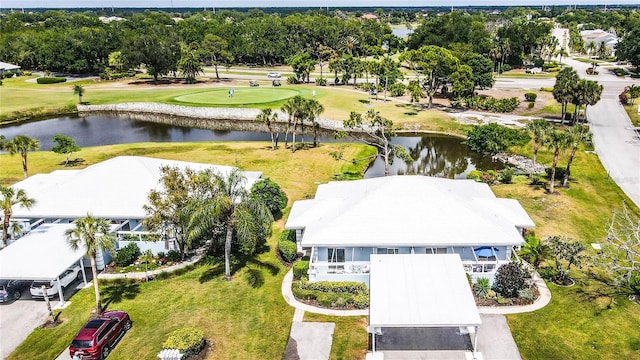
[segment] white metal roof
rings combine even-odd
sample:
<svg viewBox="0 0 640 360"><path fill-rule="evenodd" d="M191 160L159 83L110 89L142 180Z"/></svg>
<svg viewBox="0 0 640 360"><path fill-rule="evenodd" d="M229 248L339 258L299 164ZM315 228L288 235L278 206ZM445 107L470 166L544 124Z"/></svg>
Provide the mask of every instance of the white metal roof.
<svg viewBox="0 0 640 360"><path fill-rule="evenodd" d="M374 328L387 327L434 327L479 326L481 321L460 257L456 254L433 255L429 254L381 255L373 254L371 258L370 271L370 310L369 325Z"/></svg>
<svg viewBox="0 0 640 360"><path fill-rule="evenodd" d="M305 228L301 246L381 246L388 245L411 246L427 246L444 245L448 246L517 245L524 243L518 227L533 227L534 223L516 200L498 199L487 185L470 180L455 180L421 176L391 176L378 178L344 182L333 182L319 186L315 199L294 203L285 227L291 229Z"/></svg>
<svg viewBox="0 0 640 360"><path fill-rule="evenodd" d="M5 279L40 280L50 280L54 279L84 256L86 250L82 247L76 251L71 250L66 240L65 231L76 225L73 224L42 224L20 239L0 250L0 278Z"/></svg>
<svg viewBox="0 0 640 360"><path fill-rule="evenodd" d="M120 156L90 166L82 170L60 170L47 174L35 175L13 185L11 187L24 189L29 197L36 199L36 204L30 209L13 206L14 217L37 218L58 218L73 219L83 217L89 213L98 218L115 219L140 219L146 217L143 207L147 202L149 192L159 186L162 166L173 166L181 168L189 168L199 171L211 168L226 175L234 167L153 158L129 156ZM247 178L247 189L262 176L260 172L242 172Z"/></svg>
<svg viewBox="0 0 640 360"><path fill-rule="evenodd" d="M0 70L8 71L11 70L16 70L21 68L21 67L17 65L4 62L1 62L0 60Z"/></svg>

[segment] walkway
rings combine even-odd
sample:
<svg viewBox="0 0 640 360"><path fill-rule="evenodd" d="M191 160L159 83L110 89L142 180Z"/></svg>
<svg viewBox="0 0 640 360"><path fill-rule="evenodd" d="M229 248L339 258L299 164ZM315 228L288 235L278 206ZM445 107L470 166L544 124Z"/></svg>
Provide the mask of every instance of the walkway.
<svg viewBox="0 0 640 360"><path fill-rule="evenodd" d="M139 272L117 273L100 273L98 276L99 279L119 279L126 278L139 279L143 279L147 277L153 277L163 272L169 273L174 271L188 266L195 263L200 259L202 255L197 255L184 262L164 268L162 268L146 272Z"/></svg>

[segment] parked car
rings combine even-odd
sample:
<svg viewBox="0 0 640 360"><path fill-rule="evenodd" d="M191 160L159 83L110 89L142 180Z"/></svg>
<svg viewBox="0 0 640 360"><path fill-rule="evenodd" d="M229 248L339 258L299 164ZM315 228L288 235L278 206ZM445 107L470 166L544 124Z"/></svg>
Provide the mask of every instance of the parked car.
<svg viewBox="0 0 640 360"><path fill-rule="evenodd" d="M279 80L273 80L272 82L272 86L277 87L277 86L281 86L281 84Z"/></svg>
<svg viewBox="0 0 640 360"><path fill-rule="evenodd" d="M70 357L85 360L102 360L106 358L112 349L120 339L132 326L132 322L128 314L123 311L106 311L96 318L90 319L77 333L74 337L69 348Z"/></svg>
<svg viewBox="0 0 640 360"><path fill-rule="evenodd" d="M57 280L53 280L49 281L35 281L31 284L30 291L32 298L43 299L44 295L42 291L42 286L44 285L46 289L46 292L49 297L53 297L58 295L58 284ZM60 283L63 289L67 287L77 279L81 279L82 277L81 269L79 265L75 265L68 269L62 274L60 276Z"/></svg>
<svg viewBox="0 0 640 360"><path fill-rule="evenodd" d="M21 298L22 294L26 291L29 286L30 281L20 280L0 280L0 303L7 302L13 300L17 300Z"/></svg>
<svg viewBox="0 0 640 360"><path fill-rule="evenodd" d="M280 78L281 76L282 75L278 72L270 72L266 75L270 78Z"/></svg>

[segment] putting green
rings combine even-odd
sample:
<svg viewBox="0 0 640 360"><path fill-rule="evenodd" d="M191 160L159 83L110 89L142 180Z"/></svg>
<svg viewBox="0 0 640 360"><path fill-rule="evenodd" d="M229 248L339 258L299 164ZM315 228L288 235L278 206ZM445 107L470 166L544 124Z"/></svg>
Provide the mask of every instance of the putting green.
<svg viewBox="0 0 640 360"><path fill-rule="evenodd" d="M269 103L287 99L294 96L299 95L299 91L285 88L263 87L265 88L255 87L239 87L234 89L233 97L229 97L229 88L222 88L201 92L183 95L175 97L174 100L178 102L197 104L226 105L237 105L252 104Z"/></svg>

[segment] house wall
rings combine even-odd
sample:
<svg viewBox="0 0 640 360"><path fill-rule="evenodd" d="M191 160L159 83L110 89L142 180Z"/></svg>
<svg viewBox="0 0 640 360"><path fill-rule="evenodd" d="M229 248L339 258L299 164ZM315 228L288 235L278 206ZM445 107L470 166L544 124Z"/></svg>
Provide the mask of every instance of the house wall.
<svg viewBox="0 0 640 360"><path fill-rule="evenodd" d="M354 261L370 261L370 255L372 254L379 253L377 251L384 247L380 246L381 247L335 247L338 249L345 249L345 262ZM474 256L473 248L469 246L463 247L447 247L447 254L455 253L460 255L462 261L473 261L477 260ZM431 253L431 247L396 247L398 250L398 254L420 254ZM497 260L509 260L511 253L510 248L506 246L494 246L497 250ZM317 261L322 262L328 261L328 247L316 247ZM391 246L387 246L387 249L395 248ZM436 251L435 249L444 247L432 248Z"/></svg>
<svg viewBox="0 0 640 360"><path fill-rule="evenodd" d="M164 240L158 241L126 241L122 240L117 242L116 249L120 249L126 246L131 243L135 243L139 248L141 253L143 253L150 249L154 256L161 252L166 252L172 249L166 247L165 244L166 244Z"/></svg>

